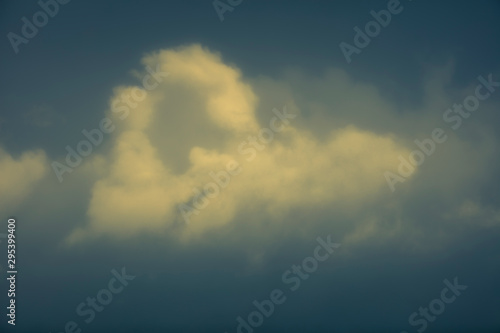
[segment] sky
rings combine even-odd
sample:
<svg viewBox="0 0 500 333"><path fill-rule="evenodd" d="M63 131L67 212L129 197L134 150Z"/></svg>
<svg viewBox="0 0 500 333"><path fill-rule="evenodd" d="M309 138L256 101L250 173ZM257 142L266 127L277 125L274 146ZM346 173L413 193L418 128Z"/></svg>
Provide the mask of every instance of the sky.
<svg viewBox="0 0 500 333"><path fill-rule="evenodd" d="M0 57L0 247L2 332L241 332L324 332L395 333L500 332L500 191L499 124L500 88L500 1L261 1L257 0L123 1L0 1ZM8 253L14 255L16 273L8 273Z"/></svg>

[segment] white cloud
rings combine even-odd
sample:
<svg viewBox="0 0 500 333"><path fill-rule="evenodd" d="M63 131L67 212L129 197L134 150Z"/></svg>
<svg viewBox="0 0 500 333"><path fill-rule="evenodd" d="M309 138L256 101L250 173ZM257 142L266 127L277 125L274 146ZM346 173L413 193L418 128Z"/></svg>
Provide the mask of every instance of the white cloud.
<svg viewBox="0 0 500 333"><path fill-rule="evenodd" d="M7 212L12 212L33 189L35 184L48 172L47 164L47 159L45 153L39 150L35 151L29 151L22 154L18 159L14 159L8 152L0 148L0 181L0 211Z"/></svg>
<svg viewBox="0 0 500 333"><path fill-rule="evenodd" d="M165 50L145 57L142 63L154 69L158 63L161 70L170 73L169 77L132 110L127 118L120 120L117 113L109 112L118 129L114 134L112 153L107 159L107 174L94 184L88 212L89 223L86 227L75 231L68 239L71 243L87 236L106 234L118 237L128 237L138 232L161 231L173 226L180 218L177 204L188 203L194 195L193 188L201 188L211 180L208 173L222 171L229 160L237 160L242 169L240 174L232 177L231 182L208 206L192 217L192 222L182 236L202 233L235 221L236 216L243 211L251 211L252 219L269 218L279 221L292 207L325 208L336 202L346 210L356 210L357 206L388 189L382 173L397 169L397 155L410 153L389 134L378 134L349 125L330 131L325 140L319 140L310 130L292 122L283 132L276 133L273 141L260 151L256 151L256 158L248 163L248 156L238 153L238 146L251 135L257 135L261 127L268 127L267 123L260 123L256 112L259 100L252 86L245 82L238 70L223 63L220 56L197 45L172 50ZM116 90L114 99L130 91L134 87L121 87ZM297 111L294 101L287 101L291 109ZM338 75L341 81L346 75ZM327 123L333 120L325 117Z"/></svg>

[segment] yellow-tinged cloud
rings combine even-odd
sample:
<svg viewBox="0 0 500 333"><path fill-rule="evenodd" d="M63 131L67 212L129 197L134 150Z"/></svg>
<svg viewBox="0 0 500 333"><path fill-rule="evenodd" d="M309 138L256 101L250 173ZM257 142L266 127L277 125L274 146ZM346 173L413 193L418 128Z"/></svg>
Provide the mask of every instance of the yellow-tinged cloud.
<svg viewBox="0 0 500 333"><path fill-rule="evenodd" d="M32 191L34 186L48 171L46 154L42 151L29 151L22 154L18 159L14 159L11 155L1 148L0 149L0 211L5 212L11 211Z"/></svg>
<svg viewBox="0 0 500 333"><path fill-rule="evenodd" d="M187 238L236 221L238 214L250 214L250 220L268 219L279 221L292 207L323 208L336 204L350 211L384 191L388 191L386 181L382 175L386 171L397 172L398 155L408 156L409 150L396 143L392 136L376 134L350 125L334 130L322 141L306 128L300 129L295 123L299 118L276 122L282 130L274 131L273 139L255 149L249 141L251 136L257 136L262 128L273 128L269 123L259 123L256 112L259 99L251 86L245 82L238 70L223 63L221 57L197 45L173 50L166 50L144 57L143 64L170 74L157 88L147 92L146 96L126 113L113 107L121 96L133 94L135 87L119 87L111 101L112 108L108 113L118 128L114 133L112 151L107 160L105 176L94 184L88 210L89 224L69 235L68 242L75 242L88 236L106 234L118 237L127 237L139 232L153 232L167 230L183 220L178 207L183 204L190 205L198 189L202 191L205 185L214 181L208 173L226 170L229 161L237 161L240 172L230 177L229 185L223 187L219 186L219 194L212 198L205 198L209 203L190 216L190 225L182 227L181 238ZM283 101L288 104L294 106L293 101ZM282 105L276 105L281 113Z"/></svg>

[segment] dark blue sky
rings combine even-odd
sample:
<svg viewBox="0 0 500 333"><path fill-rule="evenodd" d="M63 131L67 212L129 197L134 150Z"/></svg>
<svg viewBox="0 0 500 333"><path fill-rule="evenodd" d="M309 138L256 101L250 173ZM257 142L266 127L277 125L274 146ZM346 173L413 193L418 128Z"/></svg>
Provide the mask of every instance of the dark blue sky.
<svg viewBox="0 0 500 333"><path fill-rule="evenodd" d="M266 299L274 288L286 290L287 300L254 332L416 332L420 325L410 326L408 316L441 295L445 279L466 284L468 288L423 330L427 332L500 332L500 226L499 91L494 92L455 132L443 118L444 111L473 93L480 75L500 82L500 1L401 1L402 10L348 64L338 44L354 44L355 30L373 19L369 12L387 9L388 1L266 1L244 0L220 19L211 1L72 1L59 7L58 13L15 53L7 34L22 34L23 17L30 19L41 9L37 1L0 1L0 78L0 219L16 216L19 263L16 328L7 325L4 314L0 327L7 332L59 332L73 319L84 332L236 332L237 318L255 310L252 301ZM198 216L204 227L191 226L196 237L186 237L180 215L156 203L160 196L166 207L188 202L193 187L202 187L208 170L214 170L246 137L245 126L267 127L274 108L284 107L299 114L289 131L274 140L252 164L243 165L243 172ZM161 63L171 74L159 90L123 123L112 117L110 102L129 87L140 86L148 64ZM382 173L415 148L414 140L428 138L435 127L444 128L449 137L407 182L399 183L392 194ZM75 147L82 139L82 129L94 129L106 115L115 120L117 131L103 136L103 143L60 184L53 170L53 161L64 162L67 146ZM122 267L137 277L88 325L75 311L80 302L100 291ZM283 273L313 253L319 237L328 237L343 245L292 293L282 279ZM77 229L88 232L77 245L67 241ZM5 277L6 242L2 241L0 260ZM123 152L130 146L142 153L132 158ZM246 115L250 118L233 118L233 112ZM8 299L2 295L0 302L4 310ZM143 129L141 116L151 120Z"/></svg>

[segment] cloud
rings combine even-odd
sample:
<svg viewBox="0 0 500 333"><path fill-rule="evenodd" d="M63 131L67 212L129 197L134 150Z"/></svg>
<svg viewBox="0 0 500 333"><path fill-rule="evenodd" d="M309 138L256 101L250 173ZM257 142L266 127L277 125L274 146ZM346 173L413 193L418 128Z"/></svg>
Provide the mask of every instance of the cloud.
<svg viewBox="0 0 500 333"><path fill-rule="evenodd" d="M283 130L274 134L271 142L252 147L250 136L258 136L261 128L268 128L272 113L268 112L264 121L258 111L259 97L237 68L225 64L220 55L196 45L170 50L164 50L144 57L142 64L169 73L169 77L157 88L147 93L146 97L125 117L113 106L108 112L116 126L110 155L104 158L107 162L105 175L94 184L87 213L89 220L87 225L74 231L68 238L69 244L89 236L107 235L120 238L129 237L137 233L173 230L182 219L177 205L190 203L198 190L214 180L208 174L225 170L228 161L238 161L241 173L232 177L228 186L220 189L220 194L214 198L208 198L209 204L193 216L189 227L183 226L179 235L183 240L235 222L239 214L247 213L251 215L247 223L255 223L263 219L280 220L293 209L302 208L326 209L334 203L346 211L354 211L361 205L387 191L387 184L382 175L384 171L396 171L398 155L409 155L409 150L397 142L396 137L389 133L376 133L350 124L330 129L322 140L298 118L282 125ZM281 101L273 107L296 114L301 112L293 100ZM131 94L136 87L117 87L110 103L112 107L120 96ZM369 102L375 107L380 99L372 90ZM333 123L334 119L324 115L323 123ZM347 76L339 72L337 80L342 81Z"/></svg>
<svg viewBox="0 0 500 333"><path fill-rule="evenodd" d="M454 223L460 223L464 226L477 226L482 228L496 226L500 226L500 211L493 207L486 207L479 202L468 199L463 201L460 205L458 205L451 210L443 214L443 218Z"/></svg>
<svg viewBox="0 0 500 333"><path fill-rule="evenodd" d="M0 147L0 173L2 176L0 179L0 210L5 212L8 211L12 212L33 190L36 183L40 181L48 172L46 154L40 150L24 152L18 159L14 159L10 154Z"/></svg>

